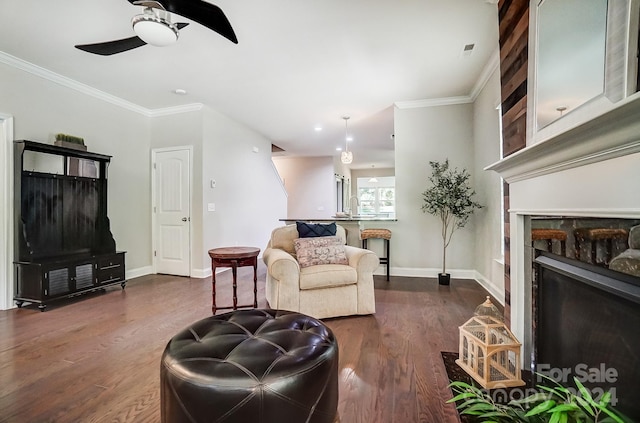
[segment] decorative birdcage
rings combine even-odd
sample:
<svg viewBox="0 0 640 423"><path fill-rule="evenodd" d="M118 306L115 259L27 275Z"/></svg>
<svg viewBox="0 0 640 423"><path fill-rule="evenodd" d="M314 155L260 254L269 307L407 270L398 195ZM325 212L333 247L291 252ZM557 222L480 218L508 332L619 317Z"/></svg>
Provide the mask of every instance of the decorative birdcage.
<svg viewBox="0 0 640 423"><path fill-rule="evenodd" d="M521 378L520 357L521 344L506 326L494 313L475 315L459 328L460 334L459 357L455 362L478 382L485 389L520 386L525 385ZM486 301L481 309L481 306L476 310L490 310L495 309L488 298L489 306Z"/></svg>

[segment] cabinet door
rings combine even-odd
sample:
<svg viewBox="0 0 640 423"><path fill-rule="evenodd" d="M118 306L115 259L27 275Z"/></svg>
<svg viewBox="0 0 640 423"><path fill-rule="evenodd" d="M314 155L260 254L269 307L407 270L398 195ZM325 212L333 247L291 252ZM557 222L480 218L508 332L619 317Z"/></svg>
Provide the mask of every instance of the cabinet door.
<svg viewBox="0 0 640 423"><path fill-rule="evenodd" d="M73 278L74 285L74 290L81 290L95 286L94 269L94 263L83 263L75 266L74 270L75 270Z"/></svg>
<svg viewBox="0 0 640 423"><path fill-rule="evenodd" d="M96 279L94 275L94 264L92 260L88 262L60 264L54 268L50 268L45 274L45 279L44 296L48 298L53 298L62 296L92 288L96 285Z"/></svg>
<svg viewBox="0 0 640 423"><path fill-rule="evenodd" d="M45 274L44 296L51 298L71 293L73 290L71 284L71 268L67 266L62 268L49 269Z"/></svg>

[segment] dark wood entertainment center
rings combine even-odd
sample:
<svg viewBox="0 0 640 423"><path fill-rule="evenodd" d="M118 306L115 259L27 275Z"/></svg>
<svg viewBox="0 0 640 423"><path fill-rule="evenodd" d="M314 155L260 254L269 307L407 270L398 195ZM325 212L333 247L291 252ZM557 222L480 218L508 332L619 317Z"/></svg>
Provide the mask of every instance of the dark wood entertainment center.
<svg viewBox="0 0 640 423"><path fill-rule="evenodd" d="M125 252L116 251L116 245L110 230L107 212L107 171L111 156L30 141L14 141L14 212L15 290L14 301L19 308L26 302L37 304L42 312L52 300L71 297L118 284L125 288Z"/></svg>

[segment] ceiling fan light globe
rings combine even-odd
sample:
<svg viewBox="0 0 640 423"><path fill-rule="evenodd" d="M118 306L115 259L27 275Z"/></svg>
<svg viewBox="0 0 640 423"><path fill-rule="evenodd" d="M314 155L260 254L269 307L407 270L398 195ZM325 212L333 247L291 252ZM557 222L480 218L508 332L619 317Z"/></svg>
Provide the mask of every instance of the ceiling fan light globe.
<svg viewBox="0 0 640 423"><path fill-rule="evenodd" d="M351 164L353 160L353 155L351 151L343 151L341 154L341 162L344 164Z"/></svg>
<svg viewBox="0 0 640 423"><path fill-rule="evenodd" d="M151 16L147 14L135 16L132 20L132 25L135 32L138 37L148 44L156 46L166 46L175 43L178 38L178 29L171 23L155 16Z"/></svg>

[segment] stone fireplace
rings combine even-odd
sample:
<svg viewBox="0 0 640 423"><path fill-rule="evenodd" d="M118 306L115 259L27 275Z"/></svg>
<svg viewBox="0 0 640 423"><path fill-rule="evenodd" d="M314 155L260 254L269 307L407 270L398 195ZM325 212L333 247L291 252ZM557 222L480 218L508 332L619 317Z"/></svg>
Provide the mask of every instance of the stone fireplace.
<svg viewBox="0 0 640 423"><path fill-rule="evenodd" d="M544 222L557 224L562 220L570 227L566 248L569 256L575 257L573 230L577 222L605 222L614 226L618 224L629 227L640 221L640 118L640 97L636 94L626 99L616 108L585 123L576 125L557 135L528 146L486 169L499 172L509 185L510 247L508 251L510 263L510 279L511 329L523 344L523 368L545 363L536 362L536 343L534 326L541 317L535 315L534 267L535 251L532 247L532 229L544 226ZM596 267L602 267L603 262L610 261L600 244L596 249ZM624 240L618 245L618 240L612 240L612 257L625 250ZM588 262L592 254L589 247L582 246L580 256ZM571 350L572 342L559 342L555 347ZM568 317L561 314L544 316L548 321ZM581 320L579 309L572 309L571 319ZM552 249L556 255L561 251L558 242L554 240ZM534 241L540 250L547 249L545 243ZM633 353L640 355L636 344L631 343ZM629 308L638 313L640 303ZM569 218L576 219L570 225L565 221ZM638 277L630 276L636 282ZM546 348L554 348L547 343Z"/></svg>

